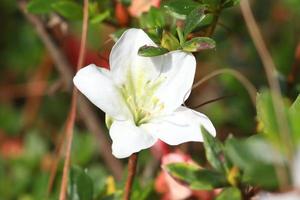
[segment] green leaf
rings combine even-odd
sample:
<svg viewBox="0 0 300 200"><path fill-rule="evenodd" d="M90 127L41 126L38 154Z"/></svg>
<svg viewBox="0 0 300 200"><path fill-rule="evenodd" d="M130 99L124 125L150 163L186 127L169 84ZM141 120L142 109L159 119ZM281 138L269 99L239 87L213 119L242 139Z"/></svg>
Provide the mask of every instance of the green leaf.
<svg viewBox="0 0 300 200"><path fill-rule="evenodd" d="M280 143L280 140L278 126L276 120L274 108L271 95L269 91L265 90L267 91L263 91L257 95L257 108L256 106L257 112L257 117L259 122L260 128L261 128L263 133L265 134L274 142Z"/></svg>
<svg viewBox="0 0 300 200"><path fill-rule="evenodd" d="M200 5L200 4L192 0L168 0L170 1L166 1L163 5L164 9L165 7L169 13L174 17L180 19L185 19L188 14L192 12L192 10L193 10Z"/></svg>
<svg viewBox="0 0 300 200"><path fill-rule="evenodd" d="M123 29L118 29L118 30L111 34L110 35L110 36L115 43L127 29L121 28Z"/></svg>
<svg viewBox="0 0 300 200"><path fill-rule="evenodd" d="M219 6L222 0L202 0L202 3L205 4L209 5L210 7L217 8L218 6L218 4Z"/></svg>
<svg viewBox="0 0 300 200"><path fill-rule="evenodd" d="M171 176L177 180L184 183L188 184L188 185L191 189L200 190L210 190L216 188L227 186L228 184L225 177L220 173L216 171L205 169L201 169L193 165L184 163L174 163L166 166L166 169Z"/></svg>
<svg viewBox="0 0 300 200"><path fill-rule="evenodd" d="M215 200L242 200L242 196L240 190L238 188L234 187L230 187L223 189L221 193L219 194Z"/></svg>
<svg viewBox="0 0 300 200"><path fill-rule="evenodd" d="M87 174L87 173L80 168L76 166L72 166L70 173L69 183L68 194L70 200L89 200L93 199L93 184L92 180Z"/></svg>
<svg viewBox="0 0 300 200"><path fill-rule="evenodd" d="M300 94L289 109L289 117L292 130L292 133L294 141L297 147L300 143L300 125L299 121L300 117Z"/></svg>
<svg viewBox="0 0 300 200"><path fill-rule="evenodd" d="M196 37L186 42L182 45L182 49L185 51L192 52L197 52L202 50L211 49L215 48L216 44L214 40L210 38L206 37Z"/></svg>
<svg viewBox="0 0 300 200"><path fill-rule="evenodd" d="M57 1L55 0L33 0L29 2L27 6L27 10L32 13L37 14L44 14L48 13L53 10L52 9L51 4Z"/></svg>
<svg viewBox="0 0 300 200"><path fill-rule="evenodd" d="M165 31L164 31L162 35L161 46L164 48L169 50L170 51L178 49L180 46L180 44L177 38L169 32Z"/></svg>
<svg viewBox="0 0 300 200"><path fill-rule="evenodd" d="M204 11L205 11L203 7L199 7L195 9L190 13L189 13L186 19L184 29L183 28L184 35L185 37L195 29L202 21L205 17L205 15Z"/></svg>
<svg viewBox="0 0 300 200"><path fill-rule="evenodd" d="M70 1L64 0L66 1L60 1L56 3L52 4L52 8L61 15L66 18L72 20L78 20L82 19L83 14L82 7L81 5L75 2L71 1Z"/></svg>
<svg viewBox="0 0 300 200"><path fill-rule="evenodd" d="M98 14L93 17L90 21L93 25L94 24L100 23L104 20L110 16L110 14L109 10L104 11L106 12L100 13Z"/></svg>
<svg viewBox="0 0 300 200"><path fill-rule="evenodd" d="M164 27L166 22L165 23L164 13L162 10L154 7L150 7L152 8L147 12L142 14L142 15L140 18L140 22L141 28L152 29L154 29L160 27Z"/></svg>
<svg viewBox="0 0 300 200"><path fill-rule="evenodd" d="M200 29L205 28L212 24L213 20L214 22L215 15L211 13L207 13L198 25L195 30L195 31L202 30Z"/></svg>
<svg viewBox="0 0 300 200"><path fill-rule="evenodd" d="M162 55L168 52L170 52L166 49L161 47L148 46L147 45L140 47L140 48L138 52L138 55L146 57L152 57Z"/></svg>
<svg viewBox="0 0 300 200"><path fill-rule="evenodd" d="M226 172L227 168L222 161L224 158L223 146L221 142L216 138L214 138L211 134L207 132L205 128L201 127L201 130L204 141L204 145L207 161L211 164L213 168L220 172Z"/></svg>
<svg viewBox="0 0 300 200"><path fill-rule="evenodd" d="M223 8L226 8L235 6L239 4L240 2L240 0L226 0L222 5Z"/></svg>
<svg viewBox="0 0 300 200"><path fill-rule="evenodd" d="M230 158L233 163L241 169L244 173L243 181L249 183L258 185L265 188L272 189L277 188L278 182L274 166L280 167L284 167L284 157L274 149L272 147L265 139L257 135L243 140L238 140L233 138L227 139L225 147L226 151L226 155Z"/></svg>

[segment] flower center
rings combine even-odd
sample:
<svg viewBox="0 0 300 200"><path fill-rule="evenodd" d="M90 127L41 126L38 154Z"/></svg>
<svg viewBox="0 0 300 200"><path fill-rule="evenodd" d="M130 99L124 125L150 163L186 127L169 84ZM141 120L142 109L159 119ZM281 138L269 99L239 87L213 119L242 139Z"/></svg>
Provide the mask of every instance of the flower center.
<svg viewBox="0 0 300 200"><path fill-rule="evenodd" d="M160 113L164 108L164 104L160 102L158 98L154 95L164 79L165 78L159 77L154 80L147 80L143 72L137 73L135 78L132 74L130 69L127 74L127 78L125 83L121 85L120 90L123 97L127 105L133 116L134 121L137 126L146 123L154 116Z"/></svg>

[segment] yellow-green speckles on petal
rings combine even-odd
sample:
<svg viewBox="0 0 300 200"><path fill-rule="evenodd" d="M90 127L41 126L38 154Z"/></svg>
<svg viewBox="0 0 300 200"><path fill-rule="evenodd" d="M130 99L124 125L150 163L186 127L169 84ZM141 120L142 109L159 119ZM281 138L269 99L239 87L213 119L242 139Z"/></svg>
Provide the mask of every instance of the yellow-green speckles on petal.
<svg viewBox="0 0 300 200"><path fill-rule="evenodd" d="M132 114L135 124L138 126L149 121L154 115L156 115L163 110L164 106L155 95L156 90L158 89L161 84L165 79L164 77L158 77L153 80L147 80L145 75L143 71L140 71L133 75L130 69L127 74L127 78L125 83L121 85L119 89L129 109Z"/></svg>

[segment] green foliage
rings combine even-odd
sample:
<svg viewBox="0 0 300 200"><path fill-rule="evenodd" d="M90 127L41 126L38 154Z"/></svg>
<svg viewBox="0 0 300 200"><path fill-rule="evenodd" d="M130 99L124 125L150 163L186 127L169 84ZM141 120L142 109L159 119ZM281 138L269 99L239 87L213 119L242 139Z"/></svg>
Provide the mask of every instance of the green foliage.
<svg viewBox="0 0 300 200"><path fill-rule="evenodd" d="M296 146L299 146L300 142L300 125L299 121L300 117L300 94L289 109L288 113L289 115L290 123L292 131L293 140Z"/></svg>
<svg viewBox="0 0 300 200"><path fill-rule="evenodd" d="M182 45L182 49L185 51L192 52L198 52L204 50L211 49L215 48L216 44L214 40L210 38L206 37L196 37L186 42Z"/></svg>
<svg viewBox="0 0 300 200"><path fill-rule="evenodd" d="M225 156L223 150L223 144L221 144L221 142L216 139L202 127L201 129L203 138L204 140L204 145L205 149L206 157L208 161L212 166L215 169L222 173L226 172L228 170L227 168L228 163L225 163L226 161L224 157ZM223 159L223 163L222 161Z"/></svg>
<svg viewBox="0 0 300 200"><path fill-rule="evenodd" d="M157 56L162 55L168 52L169 52L168 49L160 47L146 46L146 45L142 47L141 47L138 52L138 53L140 56L149 57Z"/></svg>
<svg viewBox="0 0 300 200"><path fill-rule="evenodd" d="M222 6L223 8L227 8L230 7L235 6L240 3L240 0L224 0Z"/></svg>
<svg viewBox="0 0 300 200"><path fill-rule="evenodd" d="M243 179L246 183L258 185L264 188L273 189L278 188L278 182L275 170L275 166L280 168L284 168L284 159L279 152L272 148L272 146L263 138L259 136L253 136L248 139L239 140L231 138L226 141L226 153L232 162L242 170L244 174Z"/></svg>
<svg viewBox="0 0 300 200"><path fill-rule="evenodd" d="M287 145L280 145L284 142L290 142L288 141L282 141L282 135L280 132L278 125L271 95L269 91L262 91L257 97L257 115L260 127L262 132L280 149L287 153ZM290 141L292 143L296 146L299 142L299 137L300 139L299 133L300 127L298 122L300 114L299 109L299 96L295 101L291 107L286 104L284 108L284 114L279 117L284 117L288 120L289 130L283 134L288 134L287 137Z"/></svg>
<svg viewBox="0 0 300 200"><path fill-rule="evenodd" d="M97 14L91 18L90 22L94 24L100 23L106 19L110 16L110 12L108 10L102 13Z"/></svg>
<svg viewBox="0 0 300 200"><path fill-rule="evenodd" d="M212 190L212 189L226 186L229 184L227 181L225 176L217 171L205 169L201 169L198 167L194 166L190 164L180 163L177 163L173 164L169 164L166 168L169 174L177 180L178 180L188 185L191 189L200 190Z"/></svg>
<svg viewBox="0 0 300 200"><path fill-rule="evenodd" d="M178 40L172 33L165 31L164 30L162 37L161 46L164 48L169 50L170 51L178 49L180 46L180 44Z"/></svg>
<svg viewBox="0 0 300 200"><path fill-rule="evenodd" d="M87 174L85 171L76 166L73 166L71 169L70 174L68 191L68 195L70 200L89 200L93 199L93 184L92 180Z"/></svg>
<svg viewBox="0 0 300 200"><path fill-rule="evenodd" d="M0 105L0 111L1 109L0 116L0 126L3 131L10 135L17 135L20 130L22 126L22 121L21 114L17 111L19 110L14 109L14 107Z"/></svg>
<svg viewBox="0 0 300 200"><path fill-rule="evenodd" d="M227 187L229 188L224 188L221 193L217 196L216 200L242 200L242 196L240 190L238 188L232 187Z"/></svg>
<svg viewBox="0 0 300 200"><path fill-rule="evenodd" d="M192 0L169 0L165 2L164 1L163 6L173 17L181 19L185 19L187 15L189 15L194 9L200 5L200 4Z"/></svg>
<svg viewBox="0 0 300 200"><path fill-rule="evenodd" d="M158 8L152 7L151 8L148 12L142 14L142 15L140 18L140 24L141 28L150 29L162 28L163 27L167 24L166 23L163 10Z"/></svg>
<svg viewBox="0 0 300 200"><path fill-rule="evenodd" d="M33 0L29 2L27 6L27 10L32 13L37 14L44 14L48 13L52 11L52 3L57 2L57 0Z"/></svg>
<svg viewBox="0 0 300 200"><path fill-rule="evenodd" d="M52 4L52 8L57 12L64 17L68 19L74 20L78 20L82 19L83 14L82 10L82 6L75 2L66 0L64 1L60 1L56 3Z"/></svg>
<svg viewBox="0 0 300 200"><path fill-rule="evenodd" d="M184 30L184 35L185 37L190 33L198 26L201 24L204 19L206 15L205 14L205 9L203 7L199 7L195 9L191 11L192 12L188 14L186 19L185 22Z"/></svg>

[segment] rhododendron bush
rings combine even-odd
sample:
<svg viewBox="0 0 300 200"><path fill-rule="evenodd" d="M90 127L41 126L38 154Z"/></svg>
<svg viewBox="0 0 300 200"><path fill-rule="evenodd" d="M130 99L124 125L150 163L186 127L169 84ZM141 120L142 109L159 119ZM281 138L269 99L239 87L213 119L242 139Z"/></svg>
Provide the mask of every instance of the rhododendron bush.
<svg viewBox="0 0 300 200"><path fill-rule="evenodd" d="M190 200L296 200L300 199L300 52L299 32L300 4L299 0L279 1L221 0L19 0L1 2L0 12L3 29L1 36L0 123L0 199L13 200L57 199L62 200Z"/></svg>

